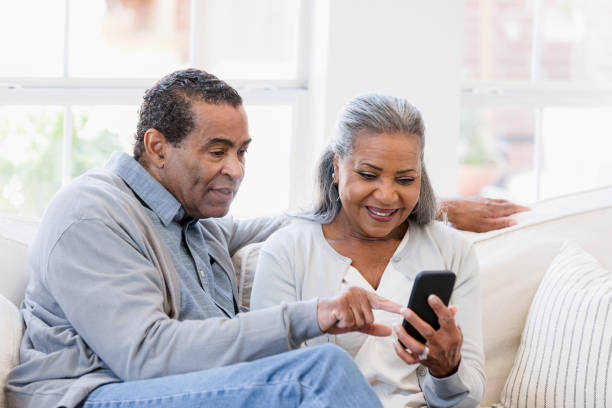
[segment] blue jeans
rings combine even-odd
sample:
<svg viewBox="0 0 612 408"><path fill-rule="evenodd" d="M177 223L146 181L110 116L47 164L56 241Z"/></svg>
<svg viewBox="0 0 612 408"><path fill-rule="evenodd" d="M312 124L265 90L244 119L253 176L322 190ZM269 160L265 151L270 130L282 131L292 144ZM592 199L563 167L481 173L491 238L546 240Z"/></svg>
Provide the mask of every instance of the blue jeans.
<svg viewBox="0 0 612 408"><path fill-rule="evenodd" d="M106 384L93 391L84 402L83 408L124 408L157 407L180 408L207 407L382 407L381 403L351 358L346 352L334 345L326 345L296 350L250 362L185 374L145 380Z"/></svg>

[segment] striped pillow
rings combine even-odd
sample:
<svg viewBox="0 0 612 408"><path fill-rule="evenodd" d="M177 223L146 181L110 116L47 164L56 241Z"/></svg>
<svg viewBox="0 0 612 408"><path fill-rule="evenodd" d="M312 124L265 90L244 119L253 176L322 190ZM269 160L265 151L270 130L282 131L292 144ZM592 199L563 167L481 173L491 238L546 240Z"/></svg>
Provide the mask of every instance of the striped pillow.
<svg viewBox="0 0 612 408"><path fill-rule="evenodd" d="M594 258L574 243L565 243L560 252L552 262L541 283L531 306L514 364L503 390L501 399L503 407L612 407L612 273L602 268Z"/></svg>

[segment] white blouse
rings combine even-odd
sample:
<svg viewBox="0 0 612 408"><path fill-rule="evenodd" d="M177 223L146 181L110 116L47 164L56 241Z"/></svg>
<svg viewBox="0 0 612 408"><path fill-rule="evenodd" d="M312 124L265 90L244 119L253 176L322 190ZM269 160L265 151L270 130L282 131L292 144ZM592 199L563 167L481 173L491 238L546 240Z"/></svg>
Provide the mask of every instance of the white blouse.
<svg viewBox="0 0 612 408"><path fill-rule="evenodd" d="M386 408L421 406L425 404L418 382L416 371L418 364L408 365L398 357L394 350L393 343L396 338L395 334L388 337L376 337L357 332L352 332L334 336L335 343L344 349L352 356L366 378L370 383ZM389 262L382 275L377 289L374 289L354 266L348 268L338 291L342 291L350 286L360 287L400 304L406 305L408 301L413 284L412 280L408 279L395 268L393 263ZM402 320L401 316L382 310L373 310L375 322L387 325L391 327L395 324L401 324ZM409 238L408 230L393 255L401 252Z"/></svg>
<svg viewBox="0 0 612 408"><path fill-rule="evenodd" d="M457 232L439 223L434 222L424 226L411 225L384 271L376 293L402 305L407 304L415 277L422 270L450 270L456 273L456 284L450 302L459 307L455 319L463 331L462 359L457 372L449 377L439 379L430 375L423 365L407 365L396 355L393 345L394 337L376 338L360 333L348 333L337 336L326 334L307 340L304 345L311 346L333 342L346 349L353 357L386 407L410 407L427 405L441 407L477 407L484 392L484 358L482 338L478 263L470 243ZM305 221L296 221L272 235L261 248L251 295L251 306L253 310L291 301L335 297L344 287L356 285L374 291L358 271L351 266L352 260L339 254L324 237L321 224ZM391 325L402 322L402 317L384 311L374 310L375 322Z"/></svg>

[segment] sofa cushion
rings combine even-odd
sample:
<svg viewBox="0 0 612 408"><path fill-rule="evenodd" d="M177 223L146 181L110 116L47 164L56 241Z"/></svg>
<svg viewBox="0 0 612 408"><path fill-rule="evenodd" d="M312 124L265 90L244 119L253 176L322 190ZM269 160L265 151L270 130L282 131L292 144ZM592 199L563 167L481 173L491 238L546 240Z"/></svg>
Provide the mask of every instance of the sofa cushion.
<svg viewBox="0 0 612 408"><path fill-rule="evenodd" d="M575 241L597 258L604 267L612 268L612 255L607 238L612 227L612 186L538 202L532 206L532 211L518 214L514 217L520 222L516 226L483 234L464 233L472 241L481 267L481 275L483 322L483 341L485 353L485 368L487 383L483 405L488 405L499 402L502 389L512 366L530 306L542 278L566 239Z"/></svg>
<svg viewBox="0 0 612 408"><path fill-rule="evenodd" d="M14 304L2 295L0 295L0 387L0 407L4 407L4 387L8 373L18 363L19 349L22 333L22 321L18 310Z"/></svg>
<svg viewBox="0 0 612 408"><path fill-rule="evenodd" d="M250 299L256 266L258 260L260 248L263 246L263 243L253 243L242 248L233 255L232 260L235 268L238 285L238 300L240 305L246 309L250 308Z"/></svg>
<svg viewBox="0 0 612 408"><path fill-rule="evenodd" d="M14 304L18 306L23 298L29 274L29 270L27 258L27 247L33 240L39 224L38 220L30 218L13 216L0 216L0 258L2 262L0 277L0 294L7 298Z"/></svg>
<svg viewBox="0 0 612 408"><path fill-rule="evenodd" d="M559 255L554 258L539 287L529 311L527 322L522 334L521 341L513 366L502 393L502 405L507 407L584 406L606 406L606 401L612 402L612 326L612 273L602 267L595 259L576 244L569 243L564 245Z"/></svg>

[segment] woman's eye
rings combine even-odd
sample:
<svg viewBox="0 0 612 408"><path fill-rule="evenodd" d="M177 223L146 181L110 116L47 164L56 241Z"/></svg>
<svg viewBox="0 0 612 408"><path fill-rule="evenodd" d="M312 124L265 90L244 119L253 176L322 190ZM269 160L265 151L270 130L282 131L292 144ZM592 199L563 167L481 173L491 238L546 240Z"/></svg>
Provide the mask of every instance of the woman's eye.
<svg viewBox="0 0 612 408"><path fill-rule="evenodd" d="M219 151L211 151L211 154L216 157L222 157L225 153L225 151L221 150L217 150Z"/></svg>
<svg viewBox="0 0 612 408"><path fill-rule="evenodd" d="M400 184L404 184L404 185L412 183L414 180L414 178L402 178L397 180L397 182Z"/></svg>
<svg viewBox="0 0 612 408"><path fill-rule="evenodd" d="M359 172L358 174L364 179L367 180L372 180L376 179L377 176L375 174Z"/></svg>

